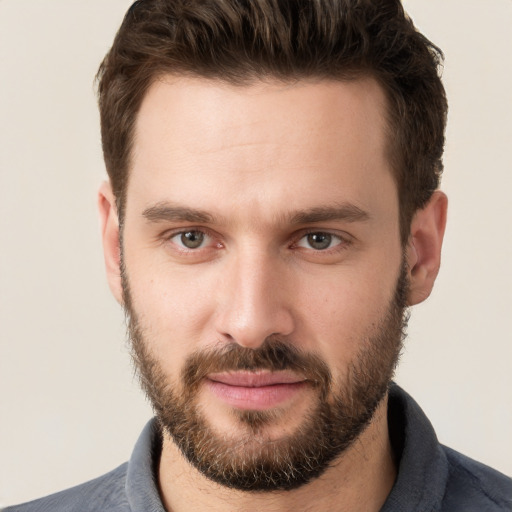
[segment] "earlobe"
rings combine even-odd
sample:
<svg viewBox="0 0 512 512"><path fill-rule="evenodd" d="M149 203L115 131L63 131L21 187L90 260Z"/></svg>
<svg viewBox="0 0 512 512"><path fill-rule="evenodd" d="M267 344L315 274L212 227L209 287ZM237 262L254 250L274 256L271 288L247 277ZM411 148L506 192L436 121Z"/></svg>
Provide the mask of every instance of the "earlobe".
<svg viewBox="0 0 512 512"><path fill-rule="evenodd" d="M104 182L100 187L98 194L98 205L100 220L101 233L103 245L104 257L109 286L116 300L122 305L123 301L121 278L121 260L120 237L119 223L115 199L111 186L109 182Z"/></svg>
<svg viewBox="0 0 512 512"><path fill-rule="evenodd" d="M407 250L407 261L409 272L409 284L408 305L413 305L424 301L430 294L439 271L441 258L441 251L446 222L448 200L445 194L438 190L433 195L425 207L416 212L411 223L410 235Z"/></svg>

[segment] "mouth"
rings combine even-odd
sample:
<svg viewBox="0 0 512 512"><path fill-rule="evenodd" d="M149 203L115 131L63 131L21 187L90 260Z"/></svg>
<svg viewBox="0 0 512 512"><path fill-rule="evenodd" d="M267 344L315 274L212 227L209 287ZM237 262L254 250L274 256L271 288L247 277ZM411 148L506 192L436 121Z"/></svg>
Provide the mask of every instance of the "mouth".
<svg viewBox="0 0 512 512"><path fill-rule="evenodd" d="M242 371L209 374L206 380L206 384L210 392L217 398L228 406L246 410L267 410L282 405L295 397L309 385L309 381L305 378L291 372L278 372L260 371L254 372Z"/></svg>

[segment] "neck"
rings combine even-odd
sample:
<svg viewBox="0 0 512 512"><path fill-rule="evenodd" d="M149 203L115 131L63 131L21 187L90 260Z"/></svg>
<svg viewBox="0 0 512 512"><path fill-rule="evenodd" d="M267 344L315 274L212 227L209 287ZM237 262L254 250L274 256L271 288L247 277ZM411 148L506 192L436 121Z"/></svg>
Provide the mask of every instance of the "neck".
<svg viewBox="0 0 512 512"><path fill-rule="evenodd" d="M159 470L159 481L163 504L168 512L184 512L188 510L215 512L216 510L227 512L243 510L249 512L262 510L286 512L315 511L329 510L334 512L344 510L372 512L380 510L392 488L396 475L396 470L388 434L386 397L379 406L370 424L354 443L318 478L296 490L254 493L238 491L226 488L207 479L186 461L172 440L165 434Z"/></svg>

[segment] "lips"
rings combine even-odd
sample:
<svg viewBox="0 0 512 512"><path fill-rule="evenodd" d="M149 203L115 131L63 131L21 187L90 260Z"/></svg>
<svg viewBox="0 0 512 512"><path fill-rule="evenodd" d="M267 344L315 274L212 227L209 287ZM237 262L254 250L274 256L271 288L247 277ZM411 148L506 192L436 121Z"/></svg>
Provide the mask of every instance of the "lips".
<svg viewBox="0 0 512 512"><path fill-rule="evenodd" d="M282 384L293 384L301 382L305 382L305 379L290 372L270 372L266 371L256 372L248 372L239 371L232 373L216 373L208 375L208 378L213 381L232 386L253 388L254 387L259 387L272 386Z"/></svg>
<svg viewBox="0 0 512 512"><path fill-rule="evenodd" d="M230 373L216 373L208 375L206 383L211 393L223 402L232 407L249 410L263 410L272 408L280 405L296 396L307 384L307 380L291 372L270 372L266 371L254 372L237 371Z"/></svg>

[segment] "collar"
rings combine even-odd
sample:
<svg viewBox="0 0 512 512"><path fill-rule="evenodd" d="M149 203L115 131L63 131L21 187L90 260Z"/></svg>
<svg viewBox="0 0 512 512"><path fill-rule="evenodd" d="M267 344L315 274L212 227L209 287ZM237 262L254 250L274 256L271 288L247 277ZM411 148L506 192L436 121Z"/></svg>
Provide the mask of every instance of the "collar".
<svg viewBox="0 0 512 512"><path fill-rule="evenodd" d="M390 387L388 406L388 424L391 442L397 458L397 478L391 492L380 512L408 512L416 510L426 512L440 509L445 492L448 475L448 462L444 451L439 443L432 425L418 404L402 389L393 382Z"/></svg>
<svg viewBox="0 0 512 512"><path fill-rule="evenodd" d="M445 492L448 475L448 463L431 424L417 403L397 385L392 383L390 387L388 407L388 421L391 441L397 458L398 474L395 484L383 507L380 512L410 512L416 510L426 512L439 509ZM132 511L151 512L165 512L159 494L156 474L161 451L161 435L157 420L153 419L145 427L136 444L128 465L126 480L126 494Z"/></svg>

